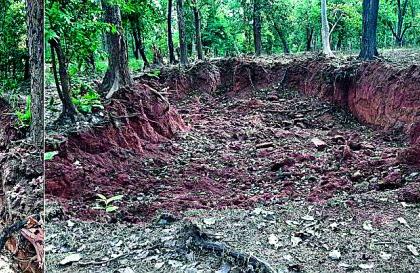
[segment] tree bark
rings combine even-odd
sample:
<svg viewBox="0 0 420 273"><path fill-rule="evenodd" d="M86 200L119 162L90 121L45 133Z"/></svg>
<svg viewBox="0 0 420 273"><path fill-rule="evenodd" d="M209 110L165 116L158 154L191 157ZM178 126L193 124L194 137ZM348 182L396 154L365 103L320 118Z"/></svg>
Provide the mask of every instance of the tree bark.
<svg viewBox="0 0 420 273"><path fill-rule="evenodd" d="M183 0L177 0L177 5L178 25L179 30L180 50L180 61L182 65L187 65L188 63L188 54L186 38L185 20L184 13Z"/></svg>
<svg viewBox="0 0 420 273"><path fill-rule="evenodd" d="M255 52L256 56L260 56L262 52L262 44L261 27L262 29L261 22L261 9L260 0L254 0L253 15L253 26L254 40L254 44Z"/></svg>
<svg viewBox="0 0 420 273"><path fill-rule="evenodd" d="M321 0L321 24L322 22L321 35L323 48L323 52L325 55L330 57L335 55L331 52L330 41L330 33L327 15L327 4L326 0Z"/></svg>
<svg viewBox="0 0 420 273"><path fill-rule="evenodd" d="M32 141L37 148L43 149L44 143L44 41L44 24L43 26L44 18L44 0L27 0L26 3L27 7L28 35L29 60L30 74L31 98L31 117L30 136Z"/></svg>
<svg viewBox="0 0 420 273"><path fill-rule="evenodd" d="M197 55L199 60L203 60L204 58L202 46L201 31L201 16L199 10L197 6L197 2L196 0L192 0L193 10L194 15L195 31L195 35Z"/></svg>
<svg viewBox="0 0 420 273"><path fill-rule="evenodd" d="M168 0L168 10L167 23L168 31L167 29L168 35L168 42L169 56L169 60L171 64L175 64L176 62L174 50L174 46L172 32L172 16L173 2L172 0Z"/></svg>
<svg viewBox="0 0 420 273"><path fill-rule="evenodd" d="M283 47L283 51L285 54L289 54L290 52L289 48L285 34L275 21L273 19L273 22L274 28L279 36L280 39Z"/></svg>
<svg viewBox="0 0 420 273"><path fill-rule="evenodd" d="M105 93L107 99L111 98L114 93L122 87L132 84L132 79L129 71L128 62L128 56L127 45L124 38L123 31L120 8L116 5L110 4L108 4L106 0L101 4L104 11L104 16L105 22L113 25L117 28L115 33L107 33L106 38L108 53L108 68L106 72L100 89Z"/></svg>
<svg viewBox="0 0 420 273"><path fill-rule="evenodd" d="M314 29L311 27L307 27L306 30L306 51L311 51L311 46L312 40Z"/></svg>
<svg viewBox="0 0 420 273"><path fill-rule="evenodd" d="M135 55L137 60L140 56L141 57L144 64L144 67L148 67L150 65L145 53L145 50L142 37L141 32L140 24L137 18L131 18L130 21L133 32L133 36L135 45Z"/></svg>
<svg viewBox="0 0 420 273"><path fill-rule="evenodd" d="M377 22L379 6L379 0L363 0L363 27L362 40L361 51L358 57L364 60L372 60L376 56L378 56L377 45L377 34L376 36L377 28Z"/></svg>
<svg viewBox="0 0 420 273"><path fill-rule="evenodd" d="M62 101L62 112L58 120L59 123L69 119L73 122L75 121L78 114L77 110L72 101L71 97L70 78L68 72L68 67L66 58L62 48L61 42L56 39L50 39L49 42L51 46L52 61L53 67L53 71L58 93L61 101ZM57 76L57 70L56 65L55 54L57 55L58 63L58 71L59 79Z"/></svg>

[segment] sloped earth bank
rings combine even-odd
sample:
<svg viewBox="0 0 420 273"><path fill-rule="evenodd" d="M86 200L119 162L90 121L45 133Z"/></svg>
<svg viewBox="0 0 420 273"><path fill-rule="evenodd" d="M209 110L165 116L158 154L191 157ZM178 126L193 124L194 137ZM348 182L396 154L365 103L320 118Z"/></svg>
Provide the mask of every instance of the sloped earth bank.
<svg viewBox="0 0 420 273"><path fill-rule="evenodd" d="M43 234L41 216L44 204L43 199L44 195L43 166L43 161L40 152L30 145L22 138L23 132L16 128L16 121L13 116L7 103L0 98L0 180L1 184L0 193L0 216L1 220L0 225L0 242L2 254L10 257L0 257L0 266L1 272L8 272L12 267L15 272L42 272L43 260Z"/></svg>
<svg viewBox="0 0 420 273"><path fill-rule="evenodd" d="M196 64L185 73L172 69L163 71L159 81L148 75L139 78L132 89L120 93L104 107L110 115L97 121L90 128L62 135L50 135L48 150L60 152L52 161L47 162L47 193L51 201L56 200L59 208L50 213L50 219L78 219L103 222L136 223L148 228L65 222L52 223L49 227L48 259L53 272L73 272L82 266L81 272L95 272L101 265L124 272L122 261L135 272L167 272L171 266L176 272L214 272L221 268L222 259L195 251L182 250L173 239L160 238L159 232L167 232L169 236L185 236L180 227L190 220L197 220L210 213L220 225L215 237L248 253L260 254L278 269L312 272L339 272L347 270L371 270L372 262L376 272L389 272L388 252L392 251L395 269L412 272L418 267L418 259L406 245L419 249L419 232L415 227L418 223L419 179L418 132L420 101L419 66L401 67L379 62L365 64L349 61L334 62L322 59L312 59L279 61L230 59ZM109 214L93 209L97 192L109 197L119 194L125 195L117 212ZM343 266L327 257L330 250L338 248L343 252L348 250L349 242L354 242L355 254ZM173 226L158 228L149 222L165 211L184 218ZM91 227L106 240L106 256L101 244L92 244L87 238L84 244L77 244L71 240L82 240ZM84 260L69 267L61 267L56 264L65 256L76 251L83 254ZM390 247L382 256L372 244L366 245L366 233L383 236L379 245ZM296 218L309 214L319 219L297 222L293 233L282 231ZM268 234L276 230L280 241L276 251L267 246ZM267 222L262 214L254 218L249 215L255 206L266 206L269 213ZM142 248L137 236L162 241L161 245ZM299 229L317 226L326 234L319 236L321 241L311 242L317 235ZM327 231L332 221L350 227L338 233ZM289 257L285 251L302 250L302 257ZM115 262L89 261L92 257L114 258ZM302 238L305 249L290 246L292 234L294 244ZM363 122L386 130L374 130L357 121L353 116ZM196 263L190 271L178 264ZM317 207L316 216L305 210L311 206ZM116 256L125 246L129 256ZM169 95L171 107L165 101L159 94ZM361 197L373 199L368 205L360 201ZM322 257L314 253L323 247ZM282 213L289 207L293 210L288 214ZM92 119L105 116L99 112ZM58 233L67 229L64 238ZM340 206L330 207L336 200ZM255 219L253 226L246 219ZM289 89L301 90L301 94L294 92ZM194 209L202 209L191 216ZM407 228L396 227L397 222ZM260 233L263 226L269 230Z"/></svg>

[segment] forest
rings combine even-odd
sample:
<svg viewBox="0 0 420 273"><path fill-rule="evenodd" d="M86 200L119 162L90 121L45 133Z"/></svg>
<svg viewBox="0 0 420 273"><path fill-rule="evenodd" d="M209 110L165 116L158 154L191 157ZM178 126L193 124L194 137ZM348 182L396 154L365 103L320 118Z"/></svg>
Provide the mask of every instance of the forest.
<svg viewBox="0 0 420 273"><path fill-rule="evenodd" d="M45 262L48 272L125 272L417 272L419 263L420 187L420 0L215 0L46 0L45 5L45 173ZM2 49L15 50L1 59L3 93L19 102L8 107L11 117L20 122L19 112L31 110L31 118L21 132L31 140L33 121L34 95L28 101L25 89L31 45L23 26L17 36L13 19L25 20L24 2L7 0L8 5Z"/></svg>
<svg viewBox="0 0 420 273"><path fill-rule="evenodd" d="M61 93L61 100L65 101L63 112L64 118L74 119L78 105L85 108L80 90L87 87L78 78L88 75L104 76L108 66L106 37L107 33L119 33L126 42L120 47L127 55L129 68L133 73L167 64L186 63L204 59L250 55L273 55L323 51L323 40L327 40L329 51L333 50L338 54L352 54L360 50L362 37L363 5L358 1L329 1L325 7L326 33L321 18L321 2L316 0L299 1L279 0L241 1L237 0L215 1L116 1L118 18L107 18L108 11L106 5L100 6L98 1L46 1L46 32L48 73L47 80L49 84L55 84ZM377 20L376 41L378 49L407 48L415 48L419 46L420 29L418 25L420 4L418 0L389 1L382 2L378 9ZM26 55L18 50L15 55L20 66L24 64L21 60ZM25 67L20 67L20 77L25 78ZM98 97L91 93L93 102ZM322 40L321 32L326 34L326 38ZM12 64L11 73L15 70ZM123 83L127 80L120 79Z"/></svg>

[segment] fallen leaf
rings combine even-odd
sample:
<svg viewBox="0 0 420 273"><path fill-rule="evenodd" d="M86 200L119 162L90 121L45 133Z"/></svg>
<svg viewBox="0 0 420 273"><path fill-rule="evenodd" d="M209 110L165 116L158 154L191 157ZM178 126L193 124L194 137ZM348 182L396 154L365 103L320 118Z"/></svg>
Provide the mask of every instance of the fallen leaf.
<svg viewBox="0 0 420 273"><path fill-rule="evenodd" d="M388 260L393 256L390 254L382 251L380 254L381 259L386 260Z"/></svg>
<svg viewBox="0 0 420 273"><path fill-rule="evenodd" d="M363 229L368 231L372 231L373 229L373 228L370 221L365 221L363 224Z"/></svg>
<svg viewBox="0 0 420 273"><path fill-rule="evenodd" d="M419 253L414 245L407 245L407 249L415 256L418 256L419 254Z"/></svg>
<svg viewBox="0 0 420 273"><path fill-rule="evenodd" d="M292 236L291 237L292 246L297 246L301 241L302 243L302 239L300 237Z"/></svg>
<svg viewBox="0 0 420 273"><path fill-rule="evenodd" d="M404 218L400 217L396 219L398 220L397 221L401 224L407 227L409 227L409 226L407 222Z"/></svg>
<svg viewBox="0 0 420 273"><path fill-rule="evenodd" d="M309 215L306 215L300 218L306 221L313 221L316 219L314 217Z"/></svg>
<svg viewBox="0 0 420 273"><path fill-rule="evenodd" d="M81 256L81 255L77 253L75 254L71 254L67 256L62 260L61 260L59 264L64 266L65 265L71 264L71 263L80 261L82 257Z"/></svg>
<svg viewBox="0 0 420 273"><path fill-rule="evenodd" d="M213 218L207 218L203 220L203 223L207 225L214 225L216 222L217 221Z"/></svg>
<svg viewBox="0 0 420 273"><path fill-rule="evenodd" d="M368 264L359 264L359 268L364 269L370 269L374 268L374 264L372 263Z"/></svg>
<svg viewBox="0 0 420 273"><path fill-rule="evenodd" d="M156 268L154 269L159 269L163 267L164 263L165 262L158 262L160 263L156 263L154 267Z"/></svg>
<svg viewBox="0 0 420 273"><path fill-rule="evenodd" d="M333 260L339 260L341 258L341 254L340 251L336 250L331 250L333 251L329 252L329 257Z"/></svg>

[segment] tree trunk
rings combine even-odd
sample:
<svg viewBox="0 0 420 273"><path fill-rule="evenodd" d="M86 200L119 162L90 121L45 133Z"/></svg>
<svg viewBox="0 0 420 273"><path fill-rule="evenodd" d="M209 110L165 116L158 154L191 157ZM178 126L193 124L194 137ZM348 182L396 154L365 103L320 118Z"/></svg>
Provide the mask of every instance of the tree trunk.
<svg viewBox="0 0 420 273"><path fill-rule="evenodd" d="M106 38L108 53L108 68L102 83L101 89L106 95L107 99L111 98L114 93L122 87L132 84L132 80L128 66L128 56L127 45L123 33L120 9L118 5L109 5L106 0L101 4L104 11L104 16L105 22L114 25L117 29L116 33L107 33Z"/></svg>
<svg viewBox="0 0 420 273"><path fill-rule="evenodd" d="M195 26L195 35L197 55L199 60L203 60L204 58L202 46L201 31L201 16L199 10L197 6L197 2L196 0L192 0L193 9Z"/></svg>
<svg viewBox="0 0 420 273"><path fill-rule="evenodd" d="M379 4L379 0L363 0L363 29L361 51L358 57L364 60L372 60L376 56L378 56L377 47L377 34L376 36L377 28L377 23Z"/></svg>
<svg viewBox="0 0 420 273"><path fill-rule="evenodd" d="M330 56L334 56L331 50L330 43L330 33L327 15L327 5L326 0L321 0L321 21L322 25L321 34L323 49L323 53L327 56L332 57Z"/></svg>
<svg viewBox="0 0 420 273"><path fill-rule="evenodd" d="M66 58L62 49L61 42L56 39L50 39L49 42L51 46L52 61L53 67L53 72L56 84L58 94L62 103L62 112L57 122L63 122L68 119L74 122L78 113L71 99L71 94L70 81L67 64ZM57 54L58 64L58 71L59 79L57 76L56 62L55 57L55 53Z"/></svg>
<svg viewBox="0 0 420 273"><path fill-rule="evenodd" d="M180 61L182 65L187 65L188 63L188 52L186 39L186 35L185 22L184 13L183 0L177 0L177 5L178 25L179 30L180 50Z"/></svg>
<svg viewBox="0 0 420 273"><path fill-rule="evenodd" d="M176 62L174 50L174 46L172 32L172 12L173 4L172 0L168 0L168 12L167 23L168 31L167 29L168 35L168 42L169 56L169 60L171 64L175 64Z"/></svg>
<svg viewBox="0 0 420 273"><path fill-rule="evenodd" d="M403 4L402 5L401 0L397 0L397 23L396 30L395 32L393 27L391 23L389 23L389 27L390 27L395 39L395 44L398 46L403 46L404 42L404 37L405 31L403 28L404 22L404 18L406 14L408 5L408 0L405 0Z"/></svg>
<svg viewBox="0 0 420 273"><path fill-rule="evenodd" d="M311 46L313 35L314 29L311 27L307 27L306 30L306 51L311 51Z"/></svg>
<svg viewBox="0 0 420 273"><path fill-rule="evenodd" d="M44 141L44 63L44 45L43 41L44 37L44 28L43 24L44 20L44 16L43 12L44 4L43 0L27 0L26 5L27 5L28 37L29 57L30 75L31 97L31 117L30 136L32 141L38 149L43 149Z"/></svg>
<svg viewBox="0 0 420 273"><path fill-rule="evenodd" d="M255 52L256 56L260 56L262 52L262 46L261 27L262 29L261 22L261 11L260 0L254 0L253 15L253 26L254 40L254 44Z"/></svg>
<svg viewBox="0 0 420 273"><path fill-rule="evenodd" d="M276 31L279 36L280 39L283 46L283 51L285 54L289 54L290 52L286 37L283 31L282 30L274 20L273 23L273 24Z"/></svg>
<svg viewBox="0 0 420 273"><path fill-rule="evenodd" d="M141 57L144 64L144 67L148 67L150 65L145 53L145 50L142 37L141 32L140 24L137 18L131 18L130 21L133 32L133 36L135 45L135 55L137 60L140 56Z"/></svg>

